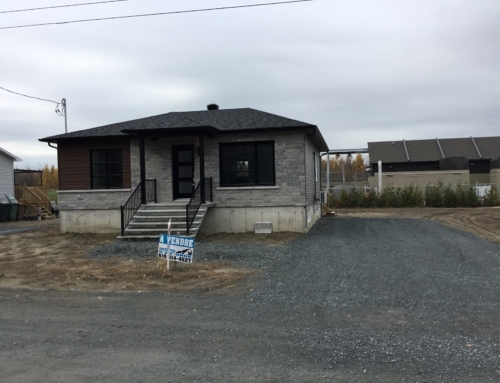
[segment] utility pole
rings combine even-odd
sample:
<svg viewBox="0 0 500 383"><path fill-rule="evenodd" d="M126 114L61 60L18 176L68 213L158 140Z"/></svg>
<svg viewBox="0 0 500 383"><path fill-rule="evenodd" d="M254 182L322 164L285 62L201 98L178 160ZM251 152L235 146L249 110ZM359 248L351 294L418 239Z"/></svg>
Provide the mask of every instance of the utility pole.
<svg viewBox="0 0 500 383"><path fill-rule="evenodd" d="M60 116L64 116L65 118L65 133L67 133L67 115L66 100L67 99L63 98L60 103L62 106L62 110L59 110L59 103L56 107L56 108L55 112Z"/></svg>

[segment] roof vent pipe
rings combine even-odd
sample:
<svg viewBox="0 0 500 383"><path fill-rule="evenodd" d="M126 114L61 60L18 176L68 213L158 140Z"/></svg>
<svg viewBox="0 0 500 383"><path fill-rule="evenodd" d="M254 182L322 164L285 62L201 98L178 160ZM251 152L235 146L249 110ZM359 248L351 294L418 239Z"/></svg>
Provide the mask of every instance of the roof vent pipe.
<svg viewBox="0 0 500 383"><path fill-rule="evenodd" d="M481 159L482 157L481 152L480 152L478 147L473 137L472 136L470 137L478 154Z"/></svg>
<svg viewBox="0 0 500 383"><path fill-rule="evenodd" d="M207 110L219 110L219 106L216 104L211 104L207 105Z"/></svg>
<svg viewBox="0 0 500 383"><path fill-rule="evenodd" d="M409 153L407 147L405 140L403 138L403 143L406 155L408 161L410 161Z"/></svg>
<svg viewBox="0 0 500 383"><path fill-rule="evenodd" d="M436 141L440 151L443 159L446 158L442 148L440 142L438 138L436 138Z"/></svg>

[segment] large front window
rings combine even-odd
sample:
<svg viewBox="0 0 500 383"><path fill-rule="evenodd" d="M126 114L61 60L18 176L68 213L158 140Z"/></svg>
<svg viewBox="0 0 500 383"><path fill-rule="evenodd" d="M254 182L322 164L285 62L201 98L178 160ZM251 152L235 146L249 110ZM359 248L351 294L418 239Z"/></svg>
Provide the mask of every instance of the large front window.
<svg viewBox="0 0 500 383"><path fill-rule="evenodd" d="M263 141L261 142L229 143L220 144L219 148L220 152L220 186L258 186L275 185L274 145L274 141Z"/></svg>
<svg viewBox="0 0 500 383"><path fill-rule="evenodd" d="M122 153L122 149L105 149L103 150L91 150L90 154L91 164L91 181L93 189L123 188Z"/></svg>

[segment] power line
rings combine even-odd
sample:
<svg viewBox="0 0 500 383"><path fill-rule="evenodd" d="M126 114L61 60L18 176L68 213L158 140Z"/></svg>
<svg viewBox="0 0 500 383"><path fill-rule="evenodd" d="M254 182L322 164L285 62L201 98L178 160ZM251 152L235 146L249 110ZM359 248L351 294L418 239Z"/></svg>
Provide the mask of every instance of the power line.
<svg viewBox="0 0 500 383"><path fill-rule="evenodd" d="M49 102L54 103L58 105L61 103L52 100L44 99L32 96L27 95L10 90L2 87L0 87L0 89L4 90L11 93L25 97L39 100Z"/></svg>
<svg viewBox="0 0 500 383"><path fill-rule="evenodd" d="M128 0L109 0L105 1L91 2L86 3L72 4L66 5L52 6L35 8L25 9L14 10L4 11L0 11L0 14L11 13L21 12L32 11L45 10L47 9L62 8L79 6L94 5L109 3L119 2L130 1Z"/></svg>
<svg viewBox="0 0 500 383"><path fill-rule="evenodd" d="M201 12L234 9L256 7L276 5L281 5L293 3L309 2L315 0L294 0L292 1L286 1L266 3L254 4L237 6L233 6L214 8L199 9L182 11L177 11L156 13L122 16L88 19L77 20L45 23L24 25L4 27L0 27L0 30L7 29L34 27L52 25L58 25L76 23L80 23L94 21L100 21L131 18L166 15Z"/></svg>

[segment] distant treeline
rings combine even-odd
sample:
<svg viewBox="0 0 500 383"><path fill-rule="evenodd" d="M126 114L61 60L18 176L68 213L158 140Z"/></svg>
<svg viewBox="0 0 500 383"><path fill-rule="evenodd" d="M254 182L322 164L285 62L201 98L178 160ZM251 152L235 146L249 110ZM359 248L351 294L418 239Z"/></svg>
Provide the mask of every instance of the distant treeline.
<svg viewBox="0 0 500 383"><path fill-rule="evenodd" d="M21 170L16 169L15 176L15 185L18 186L40 187L41 186L45 188L58 189L58 170L53 164L50 168L47 164L40 170L34 170L28 169L24 170L20 169Z"/></svg>

